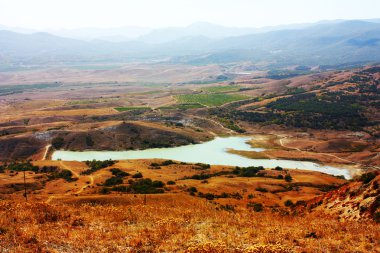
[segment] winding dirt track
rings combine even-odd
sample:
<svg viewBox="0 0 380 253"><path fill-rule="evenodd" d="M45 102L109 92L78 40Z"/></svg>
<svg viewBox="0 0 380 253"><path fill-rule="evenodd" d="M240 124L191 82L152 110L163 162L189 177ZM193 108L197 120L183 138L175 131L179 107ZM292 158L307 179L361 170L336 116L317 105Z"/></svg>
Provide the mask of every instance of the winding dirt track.
<svg viewBox="0 0 380 253"><path fill-rule="evenodd" d="M322 154L328 156L333 157L346 162L357 165L361 165L362 164L346 159L342 158L332 154L326 153L319 153L317 154ZM303 151L301 149L292 147L289 147L283 144L283 140L288 138L289 137L284 137L280 139L279 142L281 146L287 149L291 149L299 151Z"/></svg>
<svg viewBox="0 0 380 253"><path fill-rule="evenodd" d="M86 176L89 177L90 181L89 182L91 183L83 185L78 191L74 192L68 192L65 194L66 196L72 194L79 194L83 192L86 188L94 185L94 177L91 175ZM82 176L75 171L73 170L62 161L60 161L60 164L63 168L68 170L71 171L74 176L79 179L85 176ZM53 195L55 196L49 196L49 197L45 202L45 203L49 203L54 199L58 197L58 196Z"/></svg>
<svg viewBox="0 0 380 253"><path fill-rule="evenodd" d="M227 128L224 126L219 122L213 119L209 118L208 118L197 116L192 115L193 118L195 118L211 122L216 125L220 127L226 131L229 133L227 134L236 134L236 132L232 130Z"/></svg>

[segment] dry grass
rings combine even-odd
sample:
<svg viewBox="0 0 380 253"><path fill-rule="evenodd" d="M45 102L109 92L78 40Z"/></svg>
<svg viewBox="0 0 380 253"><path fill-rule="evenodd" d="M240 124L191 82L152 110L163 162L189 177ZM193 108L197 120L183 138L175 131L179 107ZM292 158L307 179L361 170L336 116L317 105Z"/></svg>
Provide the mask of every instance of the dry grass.
<svg viewBox="0 0 380 253"><path fill-rule="evenodd" d="M147 204L143 206L143 196L128 195L120 197L111 196L63 199L56 205L37 203L25 203L6 201L0 202L0 252L7 252L379 252L378 240L380 235L379 225L360 222L340 222L335 219L315 214L309 214L305 216L282 216L276 213L263 212L258 213L244 209L238 209L234 212L223 211L218 206L205 200L184 195L165 195L147 196Z"/></svg>

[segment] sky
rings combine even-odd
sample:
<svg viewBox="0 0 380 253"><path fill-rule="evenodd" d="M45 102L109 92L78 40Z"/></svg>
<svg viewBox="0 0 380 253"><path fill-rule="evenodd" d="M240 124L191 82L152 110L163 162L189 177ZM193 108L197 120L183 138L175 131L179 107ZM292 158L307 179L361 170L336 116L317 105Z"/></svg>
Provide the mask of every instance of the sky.
<svg viewBox="0 0 380 253"><path fill-rule="evenodd" d="M33 29L67 29L91 27L105 28L112 27L134 26L155 28L173 26L185 26L200 21L235 27L260 27L299 23L307 23L323 20L346 19L361 19L380 18L380 0L0 0L0 25Z"/></svg>

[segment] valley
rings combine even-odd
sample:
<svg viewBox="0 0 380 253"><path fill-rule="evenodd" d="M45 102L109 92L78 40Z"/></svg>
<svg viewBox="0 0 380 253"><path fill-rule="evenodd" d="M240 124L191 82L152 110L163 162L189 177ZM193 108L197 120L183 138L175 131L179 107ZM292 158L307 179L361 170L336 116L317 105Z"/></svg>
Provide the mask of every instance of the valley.
<svg viewBox="0 0 380 253"><path fill-rule="evenodd" d="M29 71L27 81L21 72L0 73L0 80L9 80L13 85L0 84L1 117L0 122L0 238L0 249L30 252L42 250L65 252L97 251L105 248L113 252L154 252L158 249L170 252L252 252L309 252L340 251L377 252L379 197L377 187L379 179L380 124L379 103L380 68L376 65L344 70L321 71L293 76L280 76L269 71L247 70L245 64L234 64L229 66L184 67L180 66L141 66L142 76L130 81L129 70L117 77L114 69L79 70L71 77L55 70ZM155 83L148 79L161 71L169 73ZM45 80L46 84L34 84L33 78ZM10 206L18 211L9 214ZM366 228L357 229L364 221ZM344 198L344 207L337 201ZM340 231L341 224L345 224L345 231ZM98 242L100 234L106 241ZM342 191L352 192L347 197ZM235 69L246 70L239 74ZM325 220L330 224L326 231Z"/></svg>

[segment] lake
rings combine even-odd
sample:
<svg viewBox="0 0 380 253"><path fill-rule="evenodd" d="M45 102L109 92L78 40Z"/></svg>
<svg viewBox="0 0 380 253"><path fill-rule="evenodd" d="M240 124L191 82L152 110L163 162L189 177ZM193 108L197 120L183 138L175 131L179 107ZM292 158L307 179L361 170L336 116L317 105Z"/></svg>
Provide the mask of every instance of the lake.
<svg viewBox="0 0 380 253"><path fill-rule="evenodd" d="M240 136L222 138L218 137L211 141L199 144L195 144L177 147L165 148L157 148L142 150L116 151L55 151L52 156L53 160L75 161L98 160L105 160L109 159L116 160L141 159L152 159L154 158L175 160L190 163L205 163L215 165L225 165L245 167L250 166L262 166L266 168L274 168L278 166L291 169L299 169L317 171L333 175L343 175L347 179L351 178L350 171L347 169L324 165L320 165L316 163L304 161L281 160L273 159L251 159L227 152L230 149L246 151L262 151L265 149L253 148L246 142L252 137Z"/></svg>

